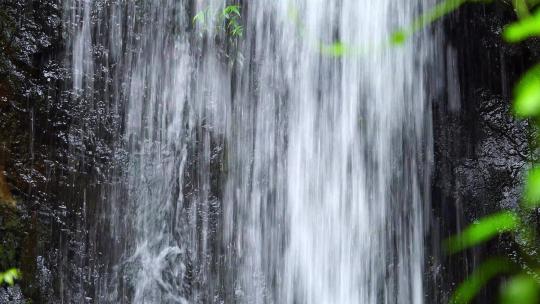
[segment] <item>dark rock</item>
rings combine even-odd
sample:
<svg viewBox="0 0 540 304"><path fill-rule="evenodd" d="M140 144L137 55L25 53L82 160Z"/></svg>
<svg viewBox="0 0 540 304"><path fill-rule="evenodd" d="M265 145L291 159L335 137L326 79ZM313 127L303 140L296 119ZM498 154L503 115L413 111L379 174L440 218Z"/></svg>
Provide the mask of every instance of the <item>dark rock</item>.
<svg viewBox="0 0 540 304"><path fill-rule="evenodd" d="M20 286L12 288L0 288L0 298L16 301L31 300L35 303L55 302L52 285L59 285L59 264L54 259L57 248L62 248L64 241L73 239L75 223L80 220L76 213L79 208L74 208L68 212L62 208L70 190L68 185L73 179L67 161L74 152L70 150L66 138L70 131L69 108L65 103L69 95L62 86L68 76L62 67L63 45L61 22L62 2L56 0L28 1L0 0L0 184L4 187L0 196L0 227L1 233L0 270L15 267L23 271L23 279L19 282ZM6 197L14 198L10 208L6 207Z"/></svg>

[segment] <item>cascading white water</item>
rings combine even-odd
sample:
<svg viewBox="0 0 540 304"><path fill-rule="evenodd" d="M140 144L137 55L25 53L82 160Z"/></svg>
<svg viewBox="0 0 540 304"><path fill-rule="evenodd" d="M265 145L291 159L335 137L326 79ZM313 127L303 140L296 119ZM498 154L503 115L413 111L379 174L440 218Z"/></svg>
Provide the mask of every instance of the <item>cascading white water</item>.
<svg viewBox="0 0 540 304"><path fill-rule="evenodd" d="M431 118L425 72L434 55L435 43L426 35L397 48L386 43L394 29L411 23L415 14L427 7L429 1L306 0L252 1L240 3L245 34L231 43L214 19L202 25L192 21L195 12L222 10L225 2L168 0L144 1L66 0L64 5L68 58L75 93L91 101L108 103L114 118L123 123L118 154L127 155L123 173L110 177L118 181L103 203L113 241L101 258L106 266L91 297L101 303L423 303L424 209L429 202L427 192L431 154Z"/></svg>

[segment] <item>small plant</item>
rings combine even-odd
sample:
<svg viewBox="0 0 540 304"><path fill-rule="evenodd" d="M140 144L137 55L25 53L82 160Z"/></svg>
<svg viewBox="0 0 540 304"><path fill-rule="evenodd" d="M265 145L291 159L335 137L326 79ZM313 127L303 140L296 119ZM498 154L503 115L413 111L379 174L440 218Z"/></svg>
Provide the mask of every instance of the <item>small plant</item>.
<svg viewBox="0 0 540 304"><path fill-rule="evenodd" d="M236 62L242 64L243 57L240 51L240 42L244 32L244 28L241 24L241 7L238 5L228 5L221 9L214 9L209 6L196 14L193 18L193 23L196 28L200 38L209 38L214 40L217 46L219 46L218 53L232 64Z"/></svg>
<svg viewBox="0 0 540 304"><path fill-rule="evenodd" d="M240 9L240 5L230 5L225 7L222 11L220 16L222 20L225 24L225 28L228 33L233 37L243 37L243 27L240 25L239 21L241 17Z"/></svg>
<svg viewBox="0 0 540 304"><path fill-rule="evenodd" d="M198 26L203 32L207 32L211 26L213 26L216 34L224 34L234 38L239 38L243 36L244 27L241 24L241 7L238 5L229 5L220 10L214 10L208 7L196 14L193 19L193 23Z"/></svg>

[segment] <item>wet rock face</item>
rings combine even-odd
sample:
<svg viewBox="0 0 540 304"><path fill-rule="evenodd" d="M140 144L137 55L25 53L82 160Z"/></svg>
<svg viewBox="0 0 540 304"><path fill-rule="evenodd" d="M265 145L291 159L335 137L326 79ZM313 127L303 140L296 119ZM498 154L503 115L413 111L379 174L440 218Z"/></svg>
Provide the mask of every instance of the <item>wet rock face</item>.
<svg viewBox="0 0 540 304"><path fill-rule="evenodd" d="M7 177L11 192L19 197L29 192L30 188L36 187L46 181L46 160L51 153L51 148L59 146L51 133L59 130L55 125L59 119L55 117L55 104L59 85L63 78L59 63L54 57L60 44L60 20L58 4L54 1L2 1L0 7L0 46L1 50L0 55L0 165Z"/></svg>
<svg viewBox="0 0 540 304"><path fill-rule="evenodd" d="M59 56L62 52L61 17L61 1L51 0L29 1L1 0L0 5L0 234L0 271L17 266L24 272L24 279L18 287L0 289L0 303L15 303L32 299L36 303L46 303L51 299L53 287L51 274L58 268L54 256L61 239L67 238L62 230L71 225L70 212L63 211L59 193L66 193L66 188L59 185L69 177L65 159L69 152L63 135L68 129L67 111L63 109L65 98L61 85L66 77Z"/></svg>
<svg viewBox="0 0 540 304"><path fill-rule="evenodd" d="M450 102L455 90L434 104L435 170L433 184L433 210L431 243L437 248L443 239L483 216L505 208L512 208L518 205L521 189L520 183L528 152L528 139L529 133L527 122L514 119L510 111L512 89L519 76L539 58L528 45L508 45L501 38L502 27L515 19L511 8L501 5L468 5L450 18L446 24L448 57L446 69L452 69L452 63L457 67L460 103L457 107ZM513 249L508 240L503 238L501 242L492 242L461 255L446 257L436 249L433 254L441 259L429 266L433 274L432 294L437 303L445 301L453 288L485 258L498 254L511 253ZM482 303L493 303L497 296L497 292L486 292L480 296ZM494 282L491 290L496 290L498 285Z"/></svg>

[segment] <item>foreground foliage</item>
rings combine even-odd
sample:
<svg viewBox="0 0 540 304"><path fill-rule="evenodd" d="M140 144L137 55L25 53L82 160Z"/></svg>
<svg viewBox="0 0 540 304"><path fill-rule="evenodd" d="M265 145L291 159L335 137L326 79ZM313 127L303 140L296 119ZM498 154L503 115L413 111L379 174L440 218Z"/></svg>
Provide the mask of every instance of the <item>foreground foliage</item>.
<svg viewBox="0 0 540 304"><path fill-rule="evenodd" d="M12 285L16 282L15 281L21 278L21 272L17 269L14 268L2 273L0 273L0 285L5 284Z"/></svg>

